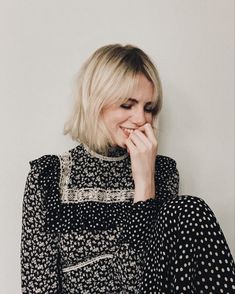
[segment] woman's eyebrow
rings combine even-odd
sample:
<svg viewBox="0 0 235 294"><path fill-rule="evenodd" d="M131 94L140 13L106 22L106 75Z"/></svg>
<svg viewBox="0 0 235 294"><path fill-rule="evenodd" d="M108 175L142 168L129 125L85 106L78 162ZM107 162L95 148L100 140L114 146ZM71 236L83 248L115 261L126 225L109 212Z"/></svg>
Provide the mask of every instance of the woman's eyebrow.
<svg viewBox="0 0 235 294"><path fill-rule="evenodd" d="M129 101L137 103L140 102L136 99L134 98L128 98ZM153 101L150 101L146 102L146 104L151 104L152 102Z"/></svg>

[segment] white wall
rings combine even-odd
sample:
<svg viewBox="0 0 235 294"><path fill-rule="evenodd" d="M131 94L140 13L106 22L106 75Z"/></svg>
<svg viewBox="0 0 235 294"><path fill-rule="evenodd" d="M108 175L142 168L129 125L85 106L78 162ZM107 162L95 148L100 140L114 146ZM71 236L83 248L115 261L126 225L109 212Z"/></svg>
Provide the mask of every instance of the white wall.
<svg viewBox="0 0 235 294"><path fill-rule="evenodd" d="M234 231L234 45L234 0L117 0L82 1L76 0L42 0L38 1L22 0L1 0L0 19L0 75L1 85L0 89L1 148L0 156L2 168L0 172L1 190L0 221L1 225L0 260L0 292L5 294L20 293L20 262L19 257L21 225L21 213L24 184L29 168L28 161L44 154L61 153L75 144L62 134L63 124L66 119L72 104L71 92L73 78L82 62L97 48L108 43L132 43L142 48L153 57L159 69L164 89L164 108L161 115L161 135L159 139L159 153L176 158L181 178L180 194L196 195L204 199L215 213L225 235L231 250L235 256Z"/></svg>

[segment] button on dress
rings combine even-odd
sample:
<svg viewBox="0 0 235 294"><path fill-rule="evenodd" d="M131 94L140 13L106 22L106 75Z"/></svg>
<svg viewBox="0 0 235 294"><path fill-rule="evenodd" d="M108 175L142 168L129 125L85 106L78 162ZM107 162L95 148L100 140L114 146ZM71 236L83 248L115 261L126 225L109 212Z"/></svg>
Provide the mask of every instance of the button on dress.
<svg viewBox="0 0 235 294"><path fill-rule="evenodd" d="M178 195L179 183L179 175L175 160L167 156L157 155L155 163L156 170L155 177L156 194L154 198L134 203L134 183L131 172L131 163L129 154L120 147L111 148L106 156L91 151L85 144L79 143L76 147L60 155L45 155L30 162L30 169L26 182L23 203L21 246L21 279L22 293L32 294L36 293L55 294L64 293L85 294L94 293L131 293L235 293L235 266L229 247L214 214L208 205L199 197L187 195Z"/></svg>

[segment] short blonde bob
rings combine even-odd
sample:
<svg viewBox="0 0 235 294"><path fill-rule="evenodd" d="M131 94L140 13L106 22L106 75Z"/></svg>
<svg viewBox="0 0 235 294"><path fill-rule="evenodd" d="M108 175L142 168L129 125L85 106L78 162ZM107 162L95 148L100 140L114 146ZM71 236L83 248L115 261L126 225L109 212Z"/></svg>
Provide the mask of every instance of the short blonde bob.
<svg viewBox="0 0 235 294"><path fill-rule="evenodd" d="M64 134L69 134L73 140L86 144L90 149L102 154L106 154L109 147L115 145L103 122L101 112L104 107L114 103L125 103L131 95L138 80L137 75L142 73L153 85L154 93L152 99L155 104L153 115L155 134L158 121L158 115L162 107L162 88L160 79L156 68L149 56L139 48L129 44L124 46L119 44L112 44L101 47L94 52L82 66L75 79L75 87L74 92L75 104L71 115L64 127Z"/></svg>

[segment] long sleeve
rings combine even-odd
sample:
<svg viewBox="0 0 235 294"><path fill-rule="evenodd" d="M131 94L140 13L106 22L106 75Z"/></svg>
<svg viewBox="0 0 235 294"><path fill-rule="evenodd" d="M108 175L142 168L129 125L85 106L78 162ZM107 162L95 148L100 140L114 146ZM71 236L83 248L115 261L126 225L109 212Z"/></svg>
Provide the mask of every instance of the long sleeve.
<svg viewBox="0 0 235 294"><path fill-rule="evenodd" d="M177 168L177 164L175 160L169 157L165 156L158 156L156 162L156 194L157 198L163 202L170 199L175 197L178 196L179 192L179 173Z"/></svg>
<svg viewBox="0 0 235 294"><path fill-rule="evenodd" d="M22 293L32 294L37 293L54 294L59 292L59 270L58 259L59 255L58 250L58 238L57 234L46 231L45 224L46 215L45 198L45 192L44 187L46 183L43 179L42 174L44 169L48 167L49 156L44 156L41 162L41 166L35 163L37 160L30 162L31 168L26 181L22 209L22 222L21 245L21 279ZM51 179L50 176L47 175L47 179Z"/></svg>
<svg viewBox="0 0 235 294"><path fill-rule="evenodd" d="M156 195L154 199L149 199L145 201L139 201L134 203L130 206L124 219L121 225L121 241L130 243L134 249L140 252L145 249L145 245L149 237L152 233L159 209L166 200L177 196L179 189L179 174L176 165L176 161L169 157L163 156L159 156L156 161L156 175L155 177Z"/></svg>

